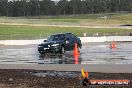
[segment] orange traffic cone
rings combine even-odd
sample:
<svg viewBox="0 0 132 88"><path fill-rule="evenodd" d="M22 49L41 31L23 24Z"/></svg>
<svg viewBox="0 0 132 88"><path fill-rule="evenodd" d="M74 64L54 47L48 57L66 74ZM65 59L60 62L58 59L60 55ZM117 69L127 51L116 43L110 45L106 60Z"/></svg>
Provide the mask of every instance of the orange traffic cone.
<svg viewBox="0 0 132 88"><path fill-rule="evenodd" d="M77 64L78 64L78 59L79 55L78 48L77 42L76 44L75 42L73 54L74 58L74 63Z"/></svg>
<svg viewBox="0 0 132 88"><path fill-rule="evenodd" d="M110 45L111 50L112 49L115 49L116 48L116 44L114 40Z"/></svg>
<svg viewBox="0 0 132 88"><path fill-rule="evenodd" d="M75 43L73 54L74 56L79 55L77 43Z"/></svg>
<svg viewBox="0 0 132 88"><path fill-rule="evenodd" d="M74 64L78 64L79 63L78 59L79 55L74 55Z"/></svg>

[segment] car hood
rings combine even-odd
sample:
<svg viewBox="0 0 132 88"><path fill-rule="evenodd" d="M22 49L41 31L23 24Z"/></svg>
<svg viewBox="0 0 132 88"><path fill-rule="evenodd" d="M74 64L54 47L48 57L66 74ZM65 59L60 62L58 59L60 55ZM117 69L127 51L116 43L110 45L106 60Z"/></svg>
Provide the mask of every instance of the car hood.
<svg viewBox="0 0 132 88"><path fill-rule="evenodd" d="M59 42L55 41L46 41L48 42L44 42L40 44L39 45L39 46L48 45L54 44Z"/></svg>

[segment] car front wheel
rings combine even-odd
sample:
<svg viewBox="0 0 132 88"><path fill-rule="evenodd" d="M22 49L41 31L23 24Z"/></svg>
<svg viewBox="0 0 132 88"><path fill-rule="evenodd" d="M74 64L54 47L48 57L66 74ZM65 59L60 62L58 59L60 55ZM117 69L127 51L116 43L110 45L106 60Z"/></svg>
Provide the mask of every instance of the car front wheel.
<svg viewBox="0 0 132 88"><path fill-rule="evenodd" d="M63 45L61 48L61 53L64 54L65 52L65 47Z"/></svg>
<svg viewBox="0 0 132 88"><path fill-rule="evenodd" d="M39 51L40 54L44 54L44 52L43 51Z"/></svg>

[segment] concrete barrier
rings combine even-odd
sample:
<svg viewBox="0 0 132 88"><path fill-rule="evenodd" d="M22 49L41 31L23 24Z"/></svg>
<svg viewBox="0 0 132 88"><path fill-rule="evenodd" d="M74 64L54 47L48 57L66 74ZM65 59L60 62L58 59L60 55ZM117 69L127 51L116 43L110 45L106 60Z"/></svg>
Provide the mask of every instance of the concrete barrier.
<svg viewBox="0 0 132 88"><path fill-rule="evenodd" d="M80 38L82 42L82 43L93 42L103 42L107 41L106 38L106 36L102 36L104 37L80 37Z"/></svg>
<svg viewBox="0 0 132 88"><path fill-rule="evenodd" d="M26 45L35 44L39 44L43 42L43 39L38 39L40 40L0 40L0 45Z"/></svg>
<svg viewBox="0 0 132 88"><path fill-rule="evenodd" d="M113 41L124 42L132 42L132 36L104 36L100 37L80 37L80 38L82 42L82 43L95 42L109 42L115 40ZM42 43L44 39L41 39L37 40L0 40L0 45L27 45L34 44L38 44Z"/></svg>
<svg viewBox="0 0 132 88"><path fill-rule="evenodd" d="M103 36L101 37L80 37L80 38L83 43L92 42L109 42L115 40L113 41L124 42L132 42L132 36Z"/></svg>
<svg viewBox="0 0 132 88"><path fill-rule="evenodd" d="M122 42L120 41L125 42L132 42L132 36L107 36L106 39L108 42L110 41L114 41L112 40L117 41Z"/></svg>

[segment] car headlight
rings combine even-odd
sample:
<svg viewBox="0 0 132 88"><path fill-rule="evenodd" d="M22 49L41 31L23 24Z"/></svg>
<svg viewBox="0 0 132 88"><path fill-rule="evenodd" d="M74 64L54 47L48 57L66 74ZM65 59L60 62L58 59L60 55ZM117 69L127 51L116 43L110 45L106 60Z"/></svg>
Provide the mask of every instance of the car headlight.
<svg viewBox="0 0 132 88"><path fill-rule="evenodd" d="M50 47L50 45L47 46Z"/></svg>
<svg viewBox="0 0 132 88"><path fill-rule="evenodd" d="M58 46L60 44L53 44L50 46Z"/></svg>

